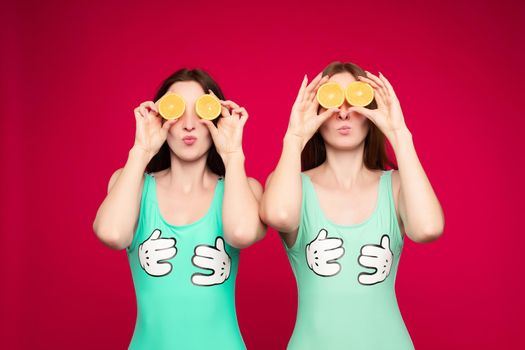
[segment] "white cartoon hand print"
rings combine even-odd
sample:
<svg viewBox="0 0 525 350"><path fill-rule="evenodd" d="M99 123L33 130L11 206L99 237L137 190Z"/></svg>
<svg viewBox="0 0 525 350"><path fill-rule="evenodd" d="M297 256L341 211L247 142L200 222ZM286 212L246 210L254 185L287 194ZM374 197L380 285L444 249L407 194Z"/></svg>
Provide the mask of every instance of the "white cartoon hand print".
<svg viewBox="0 0 525 350"><path fill-rule="evenodd" d="M175 238L160 238L161 234L161 230L155 229L147 240L142 243L139 247L138 252L140 264L144 271L150 275L157 277L164 276L170 273L172 269L172 264L166 261L175 257L177 250L175 246L176 242Z"/></svg>
<svg viewBox="0 0 525 350"><path fill-rule="evenodd" d="M317 237L306 246L306 257L308 265L312 271L321 276L327 277L336 275L341 270L341 266L336 260L340 258L344 255L343 240L339 238L329 238L327 230L321 229Z"/></svg>
<svg viewBox="0 0 525 350"><path fill-rule="evenodd" d="M193 284L201 286L209 286L221 284L229 278L231 266L231 259L225 249L223 237L216 237L215 246L200 245L195 248L195 252L192 261L195 266L213 271L211 274L207 274L197 273L193 274L191 279Z"/></svg>
<svg viewBox="0 0 525 350"><path fill-rule="evenodd" d="M393 254L390 248L389 236L385 234L382 237L380 245L371 244L363 246L361 249L361 253L358 260L359 264L368 268L375 269L376 271L372 273L363 273L359 274L358 279L359 283L366 285L372 285L383 281L389 276L393 258Z"/></svg>

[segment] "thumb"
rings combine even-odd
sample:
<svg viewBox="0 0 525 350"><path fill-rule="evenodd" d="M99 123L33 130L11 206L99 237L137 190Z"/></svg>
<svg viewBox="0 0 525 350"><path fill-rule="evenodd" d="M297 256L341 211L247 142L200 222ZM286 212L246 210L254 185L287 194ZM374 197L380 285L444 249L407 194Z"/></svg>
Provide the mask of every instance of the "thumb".
<svg viewBox="0 0 525 350"><path fill-rule="evenodd" d="M165 131L169 130L171 126L175 124L179 119L180 118L175 118L177 119L166 120L162 126L162 129Z"/></svg>
<svg viewBox="0 0 525 350"><path fill-rule="evenodd" d="M200 123L205 125L208 129L213 137L214 136L216 135L218 131L216 126L214 125L212 121L206 119L202 119L201 118Z"/></svg>
<svg viewBox="0 0 525 350"><path fill-rule="evenodd" d="M217 249L222 252L225 250L224 247L224 241L221 237L217 237L216 240L215 245L216 249Z"/></svg>
<svg viewBox="0 0 525 350"><path fill-rule="evenodd" d="M339 113L341 109L337 108L330 108L318 115L317 122L318 126L320 126L322 124L335 113Z"/></svg>
<svg viewBox="0 0 525 350"><path fill-rule="evenodd" d="M389 246L389 237L388 235L384 235L382 238L381 242L381 246L386 249L390 249Z"/></svg>
<svg viewBox="0 0 525 350"><path fill-rule="evenodd" d="M371 114L370 113L371 110L363 107L357 106L353 106L348 109L348 113L352 112L356 112L360 114L369 118Z"/></svg>
<svg viewBox="0 0 525 350"><path fill-rule="evenodd" d="M160 237L161 233L162 232L158 229L155 229L152 233L148 239L149 240L156 240Z"/></svg>
<svg viewBox="0 0 525 350"><path fill-rule="evenodd" d="M327 230L323 229L321 230L320 231L318 235L317 234L316 240L322 240L326 239L328 234Z"/></svg>

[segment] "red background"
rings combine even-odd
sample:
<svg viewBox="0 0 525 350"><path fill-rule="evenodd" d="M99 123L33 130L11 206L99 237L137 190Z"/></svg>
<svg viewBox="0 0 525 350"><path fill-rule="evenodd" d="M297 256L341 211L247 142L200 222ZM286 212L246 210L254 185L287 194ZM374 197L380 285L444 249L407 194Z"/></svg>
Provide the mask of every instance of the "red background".
<svg viewBox="0 0 525 350"><path fill-rule="evenodd" d="M162 80L180 67L202 67L211 73L228 97L245 106L250 114L244 141L247 173L262 182L277 163L292 102L305 72L311 77L333 60L351 61L376 74L379 70L390 79L399 97L421 161L445 211L446 225L442 239L426 246L406 241L397 281L398 302L415 345L419 349L467 349L522 348L525 321L524 292L523 168L522 144L524 75L524 4L508 0L462 3L456 1L396 2L357 2L345 1L289 4L283 1L251 3L202 2L119 2L108 1L8 1L1 4L2 41L0 153L1 157L0 298L0 336L2 348L107 349L126 348L132 336L136 314L133 286L125 253L106 249L94 236L91 226L112 172L123 165L134 138L133 108L144 100L151 99ZM274 230L270 230L265 240L243 251L237 285L238 320L248 349L283 349L290 337L296 314L296 285L285 254Z"/></svg>

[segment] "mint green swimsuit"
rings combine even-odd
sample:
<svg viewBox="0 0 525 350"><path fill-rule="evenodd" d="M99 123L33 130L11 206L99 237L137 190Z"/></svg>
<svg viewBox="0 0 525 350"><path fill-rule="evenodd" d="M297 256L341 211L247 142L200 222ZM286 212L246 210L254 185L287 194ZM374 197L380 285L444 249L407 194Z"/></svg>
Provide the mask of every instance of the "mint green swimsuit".
<svg viewBox="0 0 525 350"><path fill-rule="evenodd" d="M398 224L391 187L391 171L384 171L381 177L378 198L373 214L363 222L355 225L339 225L332 222L325 216L321 208L313 185L309 177L302 173L302 196L301 217L297 240L289 250L283 242L296 279L298 290L298 309L295 327L287 349L375 349L413 349L413 345L399 310L394 287L397 269L403 245L403 241Z"/></svg>
<svg viewBox="0 0 525 350"><path fill-rule="evenodd" d="M135 288L137 304L137 317L135 329L129 349L246 349L237 322L234 296L239 254L239 250L228 245L223 239L222 214L222 204L224 189L224 182L222 178L218 180L211 206L205 216L194 223L182 226L175 226L168 223L161 216L157 200L155 180L152 175L146 174L142 195L140 214L133 242L127 250Z"/></svg>

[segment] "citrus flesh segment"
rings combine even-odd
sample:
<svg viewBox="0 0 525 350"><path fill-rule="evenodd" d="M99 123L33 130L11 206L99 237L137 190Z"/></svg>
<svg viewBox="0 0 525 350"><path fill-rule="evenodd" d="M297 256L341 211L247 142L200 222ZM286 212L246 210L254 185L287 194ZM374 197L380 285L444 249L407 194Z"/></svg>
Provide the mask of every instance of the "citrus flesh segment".
<svg viewBox="0 0 525 350"><path fill-rule="evenodd" d="M333 108L341 106L343 104L345 96L343 90L339 84L334 82L329 82L320 86L317 92L317 100L321 106L327 109L329 108Z"/></svg>
<svg viewBox="0 0 525 350"><path fill-rule="evenodd" d="M349 84L345 92L345 95L348 103L353 106L359 106L363 107L369 105L373 101L374 95L374 91L371 85L364 82L356 81Z"/></svg>
<svg viewBox="0 0 525 350"><path fill-rule="evenodd" d="M214 96L210 94L206 94L201 96L197 99L195 107L197 115L203 119L212 120L218 117L221 113L221 105L219 100Z"/></svg>
<svg viewBox="0 0 525 350"><path fill-rule="evenodd" d="M158 106L159 114L165 119L169 120L178 118L182 116L184 112L185 108L185 103L181 96L177 94L173 93L168 93L161 98L158 102Z"/></svg>

